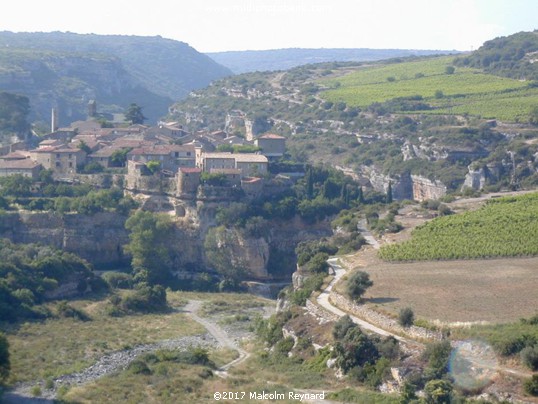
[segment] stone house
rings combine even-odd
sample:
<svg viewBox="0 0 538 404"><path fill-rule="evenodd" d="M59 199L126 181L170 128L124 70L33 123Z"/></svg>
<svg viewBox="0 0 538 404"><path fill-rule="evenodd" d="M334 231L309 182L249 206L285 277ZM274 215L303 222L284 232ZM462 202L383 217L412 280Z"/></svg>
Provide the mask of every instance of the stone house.
<svg viewBox="0 0 538 404"><path fill-rule="evenodd" d="M30 157L41 165L46 169L51 169L56 174L72 174L76 173L78 168L82 166L86 161L86 153L82 150L74 148L70 148L64 145L58 146L49 146L36 149L30 151Z"/></svg>
<svg viewBox="0 0 538 404"><path fill-rule="evenodd" d="M194 145L155 145L150 147L142 147L131 150L127 155L127 159L145 164L151 161L158 161L161 165L161 169L175 173L179 167L195 167L195 149Z"/></svg>
<svg viewBox="0 0 538 404"><path fill-rule="evenodd" d="M268 162L267 157L258 154L244 153L205 153L200 150L202 149L196 149L196 166L206 172L212 172L217 169L237 169L241 171L241 177L248 176L254 176L265 175L268 170Z"/></svg>
<svg viewBox="0 0 538 404"><path fill-rule="evenodd" d="M259 137L255 140L255 145L261 149L261 153L265 156L269 158L280 158L285 154L286 148L285 142L286 138L282 136L274 134L266 134Z"/></svg>
<svg viewBox="0 0 538 404"><path fill-rule="evenodd" d="M3 156L8 158L0 158L0 177L8 176L18 174L34 179L39 178L39 173L43 167L42 165L31 159L24 156L20 155L21 158L12 158L5 156Z"/></svg>

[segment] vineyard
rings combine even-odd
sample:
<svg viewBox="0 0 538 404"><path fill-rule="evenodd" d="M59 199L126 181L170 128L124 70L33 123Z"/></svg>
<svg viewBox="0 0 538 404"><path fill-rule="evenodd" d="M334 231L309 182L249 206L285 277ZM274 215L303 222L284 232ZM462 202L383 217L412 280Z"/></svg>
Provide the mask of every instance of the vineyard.
<svg viewBox="0 0 538 404"><path fill-rule="evenodd" d="M538 101L538 89L530 87L526 82L487 74L478 69L458 67L451 73L447 73L447 67L452 66L453 57L439 57L410 62L367 66L357 71L342 77L324 80L319 83L329 88L321 94L327 100L333 102L344 102L350 106L365 107L377 102L381 103L395 98L420 96L424 102L430 105L432 109L425 109L420 113L447 114L466 114L477 115L487 118L496 118L509 121L527 121L532 108Z"/></svg>
<svg viewBox="0 0 538 404"><path fill-rule="evenodd" d="M514 197L508 197L491 200L481 209L456 215L437 218L413 230L411 239L402 243L385 245L380 249L379 254L382 259L390 261L448 260L459 259L468 259L523 256L534 256L538 254L538 193Z"/></svg>

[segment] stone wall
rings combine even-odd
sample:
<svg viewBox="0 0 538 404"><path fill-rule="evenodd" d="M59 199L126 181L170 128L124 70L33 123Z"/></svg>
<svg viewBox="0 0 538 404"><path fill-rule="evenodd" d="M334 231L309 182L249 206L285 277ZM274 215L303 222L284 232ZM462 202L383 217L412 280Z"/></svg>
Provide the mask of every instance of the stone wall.
<svg viewBox="0 0 538 404"><path fill-rule="evenodd" d="M331 291L330 298L329 297L330 302L341 309L369 322L383 329L399 335L407 336L414 339L429 340L441 340L443 336L441 332L432 331L424 328L415 326L407 327L403 327L394 319L386 316L373 310L369 309L364 305L360 305L353 302L335 291Z"/></svg>
<svg viewBox="0 0 538 404"><path fill-rule="evenodd" d="M306 311L316 318L320 324L338 320L339 316L324 309L307 299L306 304Z"/></svg>

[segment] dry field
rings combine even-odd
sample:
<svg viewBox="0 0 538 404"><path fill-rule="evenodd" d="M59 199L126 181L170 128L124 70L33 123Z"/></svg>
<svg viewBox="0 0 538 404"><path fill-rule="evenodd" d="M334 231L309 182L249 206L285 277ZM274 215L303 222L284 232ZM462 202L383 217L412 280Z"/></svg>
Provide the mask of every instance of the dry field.
<svg viewBox="0 0 538 404"><path fill-rule="evenodd" d="M369 304L378 306L396 314L401 307L412 307L417 317L445 322L456 322L485 321L497 323L513 321L523 317L530 317L538 312L538 258L522 258L520 259L506 259L462 261L422 262L395 264L379 262L370 266L366 269L374 283L373 287L368 290Z"/></svg>

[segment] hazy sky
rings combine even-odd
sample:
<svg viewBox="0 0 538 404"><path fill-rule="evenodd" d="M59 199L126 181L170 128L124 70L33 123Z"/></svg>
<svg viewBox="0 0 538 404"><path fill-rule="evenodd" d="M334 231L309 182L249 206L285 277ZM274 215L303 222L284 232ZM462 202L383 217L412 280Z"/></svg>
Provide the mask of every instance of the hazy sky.
<svg viewBox="0 0 538 404"><path fill-rule="evenodd" d="M538 0L150 0L4 0L0 8L0 30L19 31L67 31L82 33L138 35L157 35L186 42L198 50L204 52L232 50L247 50L298 47L321 48L395 48L464 50L477 49L485 40L518 32L538 29Z"/></svg>

